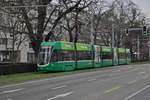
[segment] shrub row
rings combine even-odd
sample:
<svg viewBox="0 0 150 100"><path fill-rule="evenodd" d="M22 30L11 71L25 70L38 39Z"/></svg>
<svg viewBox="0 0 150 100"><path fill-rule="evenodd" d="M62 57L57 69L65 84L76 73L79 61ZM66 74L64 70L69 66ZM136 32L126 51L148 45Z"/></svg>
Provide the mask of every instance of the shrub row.
<svg viewBox="0 0 150 100"><path fill-rule="evenodd" d="M32 72L33 72L37 71L36 67L37 69L37 65L36 64L22 63L14 64L10 63L12 64L0 64L0 75L14 74L19 73Z"/></svg>

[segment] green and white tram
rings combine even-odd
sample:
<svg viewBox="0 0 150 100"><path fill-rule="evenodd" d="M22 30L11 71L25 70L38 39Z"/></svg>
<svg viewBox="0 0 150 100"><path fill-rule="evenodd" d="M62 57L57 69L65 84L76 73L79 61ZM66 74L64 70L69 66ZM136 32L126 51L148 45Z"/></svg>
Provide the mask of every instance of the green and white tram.
<svg viewBox="0 0 150 100"><path fill-rule="evenodd" d="M37 69L40 71L70 71L78 69L93 68L101 67L105 66L109 66L121 64L130 64L131 60L130 57L130 53L129 49L118 48L112 48L108 46L104 46L94 45L92 46L88 44L78 43L75 44L75 43L60 41L55 41L57 42L43 42L41 43L41 47L38 58Z"/></svg>

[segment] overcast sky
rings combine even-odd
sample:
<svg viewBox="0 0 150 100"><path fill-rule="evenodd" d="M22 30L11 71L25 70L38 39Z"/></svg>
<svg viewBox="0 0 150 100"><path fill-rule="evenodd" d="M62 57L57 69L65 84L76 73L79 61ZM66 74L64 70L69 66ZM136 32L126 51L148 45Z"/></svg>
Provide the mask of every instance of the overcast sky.
<svg viewBox="0 0 150 100"><path fill-rule="evenodd" d="M146 16L150 18L150 0L131 0L136 4L137 4L142 11Z"/></svg>

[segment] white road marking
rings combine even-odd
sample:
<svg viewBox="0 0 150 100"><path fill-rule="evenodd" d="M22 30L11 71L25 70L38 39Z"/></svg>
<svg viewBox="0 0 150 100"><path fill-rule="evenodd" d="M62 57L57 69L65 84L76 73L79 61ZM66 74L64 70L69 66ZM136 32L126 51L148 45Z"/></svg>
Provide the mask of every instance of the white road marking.
<svg viewBox="0 0 150 100"><path fill-rule="evenodd" d="M10 93L19 91L24 89L25 88L21 88L19 89L18 89L6 91L1 92L0 94Z"/></svg>
<svg viewBox="0 0 150 100"><path fill-rule="evenodd" d="M122 70L114 70L116 71L111 71L114 72L118 72Z"/></svg>
<svg viewBox="0 0 150 100"><path fill-rule="evenodd" d="M95 81L97 79L90 79L87 81Z"/></svg>
<svg viewBox="0 0 150 100"><path fill-rule="evenodd" d="M145 72L139 72L136 74L145 74Z"/></svg>
<svg viewBox="0 0 150 100"><path fill-rule="evenodd" d="M53 90L63 88L68 86L64 85L63 86L59 86L59 87L52 88Z"/></svg>
<svg viewBox="0 0 150 100"><path fill-rule="evenodd" d="M54 97L47 99L48 100L52 100L58 98L67 96L73 94L75 92L71 91L73 92L69 92L64 94L57 95Z"/></svg>
<svg viewBox="0 0 150 100"><path fill-rule="evenodd" d="M6 100L13 100L9 98L9 99Z"/></svg>
<svg viewBox="0 0 150 100"><path fill-rule="evenodd" d="M150 87L150 85L148 85L138 91L125 98L124 100L128 100L133 97L135 96L146 89Z"/></svg>

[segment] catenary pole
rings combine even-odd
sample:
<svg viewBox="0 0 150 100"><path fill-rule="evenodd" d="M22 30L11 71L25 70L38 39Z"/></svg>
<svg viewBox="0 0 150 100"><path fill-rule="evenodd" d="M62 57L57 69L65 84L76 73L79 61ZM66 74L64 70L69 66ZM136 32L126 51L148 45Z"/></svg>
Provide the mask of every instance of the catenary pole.
<svg viewBox="0 0 150 100"><path fill-rule="evenodd" d="M114 48L114 24L112 24L112 48Z"/></svg>
<svg viewBox="0 0 150 100"><path fill-rule="evenodd" d="M92 66L94 69L94 47L93 49L94 41L94 35L93 37L94 32L93 19L93 12L91 15L91 19L90 17L91 21L91 36L90 34L91 43L92 55Z"/></svg>
<svg viewBox="0 0 150 100"><path fill-rule="evenodd" d="M140 60L140 47L139 38L139 34L137 38L139 39L137 39L138 41L137 40L138 44L137 42L138 52L138 60Z"/></svg>

